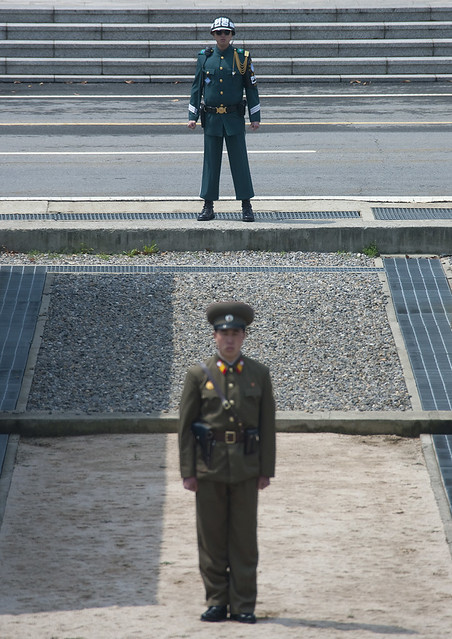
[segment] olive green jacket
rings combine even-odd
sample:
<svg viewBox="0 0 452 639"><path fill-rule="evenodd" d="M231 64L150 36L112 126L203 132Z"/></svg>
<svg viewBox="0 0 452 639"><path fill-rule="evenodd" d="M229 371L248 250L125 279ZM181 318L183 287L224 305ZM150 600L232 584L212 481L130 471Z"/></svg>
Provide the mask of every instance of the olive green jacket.
<svg viewBox="0 0 452 639"><path fill-rule="evenodd" d="M243 443L228 444L223 442L216 442L213 452L211 468L207 468L203 460L200 446L196 442L191 431L191 422L199 420L214 429L227 430L238 430L235 419L230 410L223 408L222 402L207 375L199 365L191 367L187 373L180 404L179 441L181 474L183 478L190 477L233 483L260 476L274 477L276 448L275 441L275 404L269 371L267 367L252 359L242 356L244 364L241 372L229 367L225 374L221 373L217 365L218 356L213 356L205 362L213 378L226 398L231 404L243 428L259 428L259 445L256 453L245 455Z"/></svg>
<svg viewBox="0 0 452 639"><path fill-rule="evenodd" d="M242 49L237 49L230 45L225 51L221 51L216 47L204 49L198 54L197 68L191 91L189 110L189 119L197 121L200 114L200 106L203 98L206 105L214 107L237 105L242 101L245 92L247 101L249 117L251 122L260 121L260 105L256 79L254 73L254 68L249 54ZM206 113L204 132L209 135L221 136L225 133L229 135L238 135L244 131L245 123L244 116L238 111L224 114ZM243 75L238 67L236 55L238 57Z"/></svg>

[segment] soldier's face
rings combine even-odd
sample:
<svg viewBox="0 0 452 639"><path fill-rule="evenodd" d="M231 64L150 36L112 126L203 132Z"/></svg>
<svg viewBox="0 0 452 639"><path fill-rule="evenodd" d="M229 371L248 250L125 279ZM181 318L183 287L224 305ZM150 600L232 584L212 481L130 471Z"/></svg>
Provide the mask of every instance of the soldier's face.
<svg viewBox="0 0 452 639"><path fill-rule="evenodd" d="M216 41L217 46L220 50L224 50L228 48L232 38L232 31L226 29L213 32L213 35Z"/></svg>
<svg viewBox="0 0 452 639"><path fill-rule="evenodd" d="M233 328L229 329L221 329L214 331L214 337L217 348L222 358L231 363L235 361L240 354L245 336L245 331L242 329Z"/></svg>

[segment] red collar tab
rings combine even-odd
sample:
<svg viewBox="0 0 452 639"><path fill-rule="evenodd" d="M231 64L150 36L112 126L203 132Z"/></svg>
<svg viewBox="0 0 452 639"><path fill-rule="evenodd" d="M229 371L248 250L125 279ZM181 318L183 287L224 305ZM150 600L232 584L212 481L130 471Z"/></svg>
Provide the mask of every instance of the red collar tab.
<svg viewBox="0 0 452 639"><path fill-rule="evenodd" d="M226 373L231 367L220 359L218 359L217 362L217 366L220 372L224 375L226 374ZM240 358L232 367L239 375L242 371L244 366L244 360Z"/></svg>

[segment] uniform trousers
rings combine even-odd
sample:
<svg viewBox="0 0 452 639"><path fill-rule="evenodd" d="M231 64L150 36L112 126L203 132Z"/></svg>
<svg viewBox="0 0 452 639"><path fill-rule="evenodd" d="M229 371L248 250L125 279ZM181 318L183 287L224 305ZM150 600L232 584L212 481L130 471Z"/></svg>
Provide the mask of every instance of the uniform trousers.
<svg viewBox="0 0 452 639"><path fill-rule="evenodd" d="M236 135L215 136L204 134L204 156L202 181L200 197L205 200L219 200L219 186L223 146L223 139L225 139L232 176L237 200L243 200L253 198L254 192L250 172L245 137L244 132Z"/></svg>
<svg viewBox="0 0 452 639"><path fill-rule="evenodd" d="M258 500L257 477L240 482L231 484L213 481L199 480L196 496L196 514L200 572L205 586L207 605L230 605L230 612L236 614L254 611L257 593L257 568L258 558L257 535L257 508Z"/></svg>

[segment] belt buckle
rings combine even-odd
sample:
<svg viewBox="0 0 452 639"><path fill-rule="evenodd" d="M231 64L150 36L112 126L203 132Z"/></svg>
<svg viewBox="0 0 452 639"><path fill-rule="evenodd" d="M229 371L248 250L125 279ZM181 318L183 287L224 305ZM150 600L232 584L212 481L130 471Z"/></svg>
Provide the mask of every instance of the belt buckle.
<svg viewBox="0 0 452 639"><path fill-rule="evenodd" d="M216 107L216 113L219 114L223 114L227 113L227 108L223 106L219 106L221 107Z"/></svg>
<svg viewBox="0 0 452 639"><path fill-rule="evenodd" d="M228 444L235 444L237 439L237 436L236 431L225 431L225 443Z"/></svg>

